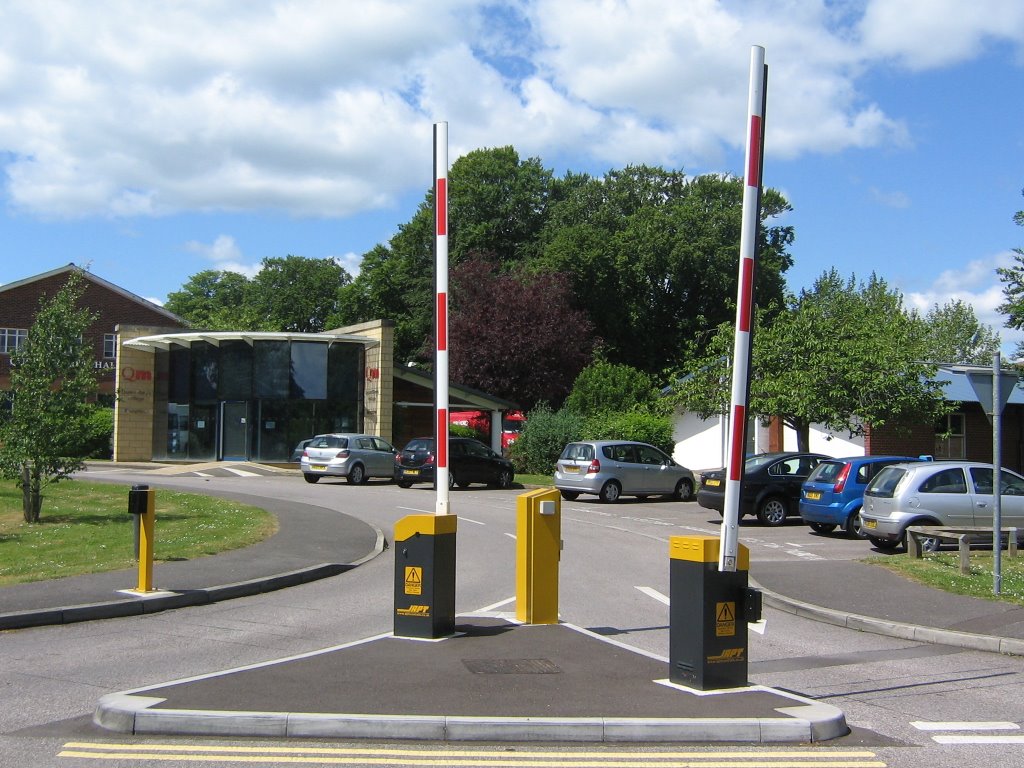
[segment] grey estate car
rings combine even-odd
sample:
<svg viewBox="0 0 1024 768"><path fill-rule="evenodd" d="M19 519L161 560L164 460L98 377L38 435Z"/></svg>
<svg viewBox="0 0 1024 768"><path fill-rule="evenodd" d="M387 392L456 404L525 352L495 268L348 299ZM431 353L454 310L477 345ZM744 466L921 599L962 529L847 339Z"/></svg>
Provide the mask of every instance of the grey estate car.
<svg viewBox="0 0 1024 768"><path fill-rule="evenodd" d="M991 526L993 522L993 465L989 463L958 461L941 461L893 464L882 469L866 487L861 513L863 533L879 549L893 549L906 543L906 528L911 525L974 526ZM1000 487L1001 521L1003 527L1016 527L1024 534L1024 477L1005 468L1000 471ZM939 540L926 540L922 542L925 549L935 549Z"/></svg>
<svg viewBox="0 0 1024 768"><path fill-rule="evenodd" d="M690 470L678 464L668 455L650 444L628 441L582 441L567 444L557 462L554 477L554 485L565 499L574 500L581 494L595 494L604 502L615 502L622 494L644 498L650 495L669 495L678 500L691 499L695 485L694 476Z"/></svg>
<svg viewBox="0 0 1024 768"><path fill-rule="evenodd" d="M362 434L334 433L315 436L306 447L300 461L300 468L307 483L315 483L322 477L346 477L350 484L361 484L371 477L394 478L396 449L388 442L379 437Z"/></svg>

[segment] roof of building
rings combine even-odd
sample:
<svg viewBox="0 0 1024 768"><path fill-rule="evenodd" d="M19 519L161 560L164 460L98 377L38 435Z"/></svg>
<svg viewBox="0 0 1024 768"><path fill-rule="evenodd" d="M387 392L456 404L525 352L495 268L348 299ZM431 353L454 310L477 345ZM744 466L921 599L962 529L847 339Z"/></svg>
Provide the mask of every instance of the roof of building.
<svg viewBox="0 0 1024 768"><path fill-rule="evenodd" d="M112 292L116 293L129 300L143 305L152 311L160 313L175 323L188 327L188 322L158 304L141 297L103 279L83 268L72 263L68 265L20 280L0 285L0 294L21 287L65 273L77 272L85 279Z"/></svg>
<svg viewBox="0 0 1024 768"><path fill-rule="evenodd" d="M205 342L218 347L223 341L243 341L251 345L254 341L300 341L333 343L338 342L360 343L367 347L371 347L379 343L376 339L352 334L327 333L268 332L258 331L193 331L165 333L140 337L125 342L125 346L141 349L159 350L168 350L173 346L189 347L196 342Z"/></svg>
<svg viewBox="0 0 1024 768"><path fill-rule="evenodd" d="M449 383L449 404L451 408L463 407L467 405L480 409L502 411L519 409L519 404L467 387L453 383ZM394 369L394 377L428 389L433 389L434 385L433 375L407 367L402 368L397 366ZM396 403L396 405L418 406L430 404L428 403Z"/></svg>
<svg viewBox="0 0 1024 768"><path fill-rule="evenodd" d="M963 402L980 402L979 397L971 383L970 379L972 374L981 378L983 386L987 385L989 389L989 399L991 396L992 366L958 365L940 365L934 380L941 383L945 382L943 392L947 400ZM1018 380L1009 394L1008 403L1017 405L1024 404L1024 389ZM1003 369L1004 374L1017 372Z"/></svg>

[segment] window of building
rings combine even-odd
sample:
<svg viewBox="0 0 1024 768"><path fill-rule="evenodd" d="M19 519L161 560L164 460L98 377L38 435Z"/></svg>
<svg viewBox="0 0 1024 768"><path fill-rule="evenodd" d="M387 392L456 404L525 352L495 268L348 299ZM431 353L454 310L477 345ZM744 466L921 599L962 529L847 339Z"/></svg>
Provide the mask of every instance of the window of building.
<svg viewBox="0 0 1024 768"><path fill-rule="evenodd" d="M0 328L0 354L9 354L22 346L27 338L28 329Z"/></svg>
<svg viewBox="0 0 1024 768"><path fill-rule="evenodd" d="M103 357L106 359L112 359L116 358L117 338L117 334L110 333L104 334L103 351Z"/></svg>
<svg viewBox="0 0 1024 768"><path fill-rule="evenodd" d="M948 414L944 419L939 421L936 427L935 458L940 459L965 459L965 435L964 414L960 413Z"/></svg>

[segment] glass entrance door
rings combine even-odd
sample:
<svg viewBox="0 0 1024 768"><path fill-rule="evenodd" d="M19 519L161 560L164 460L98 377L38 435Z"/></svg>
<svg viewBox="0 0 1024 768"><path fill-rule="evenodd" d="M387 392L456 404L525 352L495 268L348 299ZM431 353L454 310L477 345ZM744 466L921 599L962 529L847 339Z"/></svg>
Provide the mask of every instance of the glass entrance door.
<svg viewBox="0 0 1024 768"><path fill-rule="evenodd" d="M225 461L241 461L248 460L249 433L248 402L222 402L222 421L221 459Z"/></svg>

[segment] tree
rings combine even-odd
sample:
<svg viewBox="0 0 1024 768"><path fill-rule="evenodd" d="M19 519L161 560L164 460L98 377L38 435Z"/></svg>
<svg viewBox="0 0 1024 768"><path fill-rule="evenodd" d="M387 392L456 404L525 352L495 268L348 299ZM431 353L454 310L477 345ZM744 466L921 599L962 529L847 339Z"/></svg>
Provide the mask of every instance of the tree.
<svg viewBox="0 0 1024 768"><path fill-rule="evenodd" d="M1000 346L1000 338L992 328L979 322L972 306L960 300L955 300L940 306L936 304L929 310L924 319L927 327L926 344L926 359L932 362L984 365L991 364L994 355Z"/></svg>
<svg viewBox="0 0 1024 768"><path fill-rule="evenodd" d="M635 410L649 410L659 401L659 392L651 375L627 365L611 363L602 357L598 357L579 374L564 404L565 408L584 415L615 412L627 412Z"/></svg>
<svg viewBox="0 0 1024 768"><path fill-rule="evenodd" d="M820 276L811 289L791 298L769 325L764 321L770 313L758 311L753 335L749 405L750 415L763 418L778 417L797 433L799 449L807 450L810 424L820 424L833 431L863 434L866 428L888 424L931 423L950 410L939 384L934 381L936 366L925 361L928 330L923 320L903 307L902 296L873 274L867 283L857 283L854 276L844 281L834 269ZM720 325L706 356L677 386L677 398L684 407L706 418L727 411L731 377L729 368L734 330L731 324Z"/></svg>
<svg viewBox="0 0 1024 768"><path fill-rule="evenodd" d="M997 308L999 312L1009 315L1005 325L1010 328L1019 330L1024 328L1024 248L1014 248L1016 266L995 269L1004 285L1003 290L1005 302ZM1013 219L1018 226L1024 226L1024 210L1019 210L1014 214ZM1024 357L1024 342L1017 346L1016 357Z"/></svg>
<svg viewBox="0 0 1024 768"><path fill-rule="evenodd" d="M589 314L605 344L609 360L657 374L678 366L680 359L702 353L710 338L710 330L732 317L736 291L742 207L742 181L731 177L703 176L688 180L682 172L643 165L607 173L602 179L571 175L556 185L543 238L543 253L535 262L543 269L570 274L576 297ZM782 298L784 286L783 274L792 263L786 249L793 237L792 227L764 226L760 230L759 256L755 292L762 307ZM789 205L779 193L768 189L763 193L763 222L789 210Z"/></svg>
<svg viewBox="0 0 1024 768"><path fill-rule="evenodd" d="M565 398L578 374L589 361L597 340L585 313L573 308L567 279L559 274L534 275L521 271L499 273L495 265L480 258L474 258L453 269L449 325L450 373L452 380L514 401L528 409L540 402L559 403Z"/></svg>
<svg viewBox="0 0 1024 768"><path fill-rule="evenodd" d="M454 161L449 171L449 262L452 269L475 254L485 254L508 267L535 252L546 213L551 174L535 158L522 162L512 147L476 150ZM395 360L401 362L421 359L433 333L435 232L433 191L429 190L410 221L402 225L387 245L377 245L364 255L360 272L342 291L335 325L345 325L383 317L395 322Z"/></svg>
<svg viewBox="0 0 1024 768"><path fill-rule="evenodd" d="M40 517L44 489L81 468L81 435L86 432L93 409L87 400L96 393L97 385L92 368L92 349L83 340L84 333L97 316L76 306L84 291L81 277L73 273L61 290L49 301L44 297L24 344L11 354L11 391L3 394L11 413L0 425L0 470L5 478L17 480L23 495L23 513L26 523L37 523Z"/></svg>
<svg viewBox="0 0 1024 768"><path fill-rule="evenodd" d="M207 330L255 330L255 320L246 314L246 297L249 281L244 275L230 271L204 270L190 277L180 290L169 293L165 308L181 317L192 327Z"/></svg>
<svg viewBox="0 0 1024 768"><path fill-rule="evenodd" d="M290 255L283 258L263 258L260 270L251 281L246 296L246 306L259 320L262 330L286 332L323 332L328 326L328 320L337 314L341 290L351 282L351 277L337 262L330 258L314 259Z"/></svg>

